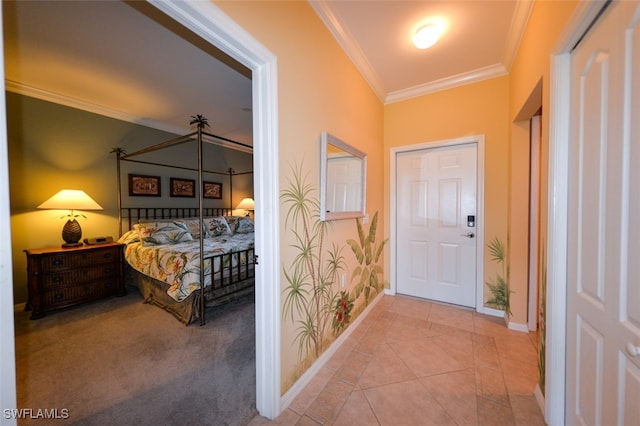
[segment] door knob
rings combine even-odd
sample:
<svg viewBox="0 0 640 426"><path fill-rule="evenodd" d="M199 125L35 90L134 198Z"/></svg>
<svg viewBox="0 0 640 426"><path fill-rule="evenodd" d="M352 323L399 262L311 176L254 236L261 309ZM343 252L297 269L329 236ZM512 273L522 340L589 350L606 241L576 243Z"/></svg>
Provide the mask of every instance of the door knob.
<svg viewBox="0 0 640 426"><path fill-rule="evenodd" d="M626 346L626 349L629 354L633 357L640 355L640 346L637 346L632 343L628 343Z"/></svg>
<svg viewBox="0 0 640 426"><path fill-rule="evenodd" d="M472 232L469 232L465 234L459 234L462 236L469 238L474 238L475 236L476 235Z"/></svg>

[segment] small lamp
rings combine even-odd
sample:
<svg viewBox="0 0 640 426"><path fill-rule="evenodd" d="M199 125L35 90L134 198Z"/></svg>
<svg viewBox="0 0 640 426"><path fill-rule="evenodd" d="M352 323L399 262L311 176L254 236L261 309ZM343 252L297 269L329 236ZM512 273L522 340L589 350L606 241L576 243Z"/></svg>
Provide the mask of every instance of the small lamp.
<svg viewBox="0 0 640 426"><path fill-rule="evenodd" d="M241 200L241 202L237 205L236 209L240 209L245 210L245 216L250 216L250 211L253 211L255 208L255 204L253 199L251 198L245 198Z"/></svg>
<svg viewBox="0 0 640 426"><path fill-rule="evenodd" d="M62 237L65 242L61 247L73 247L82 246L82 242L78 242L81 240L82 233L80 225L76 219L77 216L87 217L82 214L76 213L75 210L102 210L102 207L92 199L82 190L73 190L65 189L60 191L37 207L41 209L70 210L70 214L66 215L69 219L64 226L62 232Z"/></svg>

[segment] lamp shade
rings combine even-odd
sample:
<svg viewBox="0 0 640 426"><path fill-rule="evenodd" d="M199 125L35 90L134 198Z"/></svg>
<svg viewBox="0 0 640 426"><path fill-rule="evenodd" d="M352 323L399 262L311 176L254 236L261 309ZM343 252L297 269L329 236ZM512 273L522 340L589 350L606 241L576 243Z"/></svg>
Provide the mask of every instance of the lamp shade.
<svg viewBox="0 0 640 426"><path fill-rule="evenodd" d="M41 209L66 210L70 210L69 219L63 228L62 237L65 242L62 246L66 248L80 246L83 244L80 241L82 235L82 231L79 223L74 218L80 215L74 214L74 210L102 210L102 207L90 197L83 190L71 190L65 189L60 191L37 207Z"/></svg>
<svg viewBox="0 0 640 426"><path fill-rule="evenodd" d="M72 210L102 210L103 208L82 190L77 190L63 189L38 206L38 208L43 209Z"/></svg>
<svg viewBox="0 0 640 426"><path fill-rule="evenodd" d="M241 202L237 205L236 209L250 210L254 210L255 208L255 204L253 199L251 198L245 198L241 200Z"/></svg>

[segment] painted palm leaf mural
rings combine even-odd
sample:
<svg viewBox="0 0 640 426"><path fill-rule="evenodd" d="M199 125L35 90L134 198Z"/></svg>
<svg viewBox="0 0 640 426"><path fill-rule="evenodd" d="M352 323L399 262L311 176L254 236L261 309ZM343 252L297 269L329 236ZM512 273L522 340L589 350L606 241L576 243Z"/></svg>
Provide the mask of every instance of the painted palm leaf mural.
<svg viewBox="0 0 640 426"><path fill-rule="evenodd" d="M295 324L296 328L295 342L298 346L299 358L317 357L326 349L327 345L349 325L355 312L361 312L384 286L382 279L383 268L378 264L387 240L377 242L376 237L378 214L374 215L369 229L365 230L360 220L356 219L358 240L350 239L346 242L354 256L358 266L351 273L351 283L348 288L341 288L341 276L348 273L344 245L326 242L331 229L330 222L320 220L316 188L308 184L302 166L293 168L292 179L287 188L281 192L281 199L287 210L285 225L294 237L293 247L296 254L289 264L282 268L287 285L283 292L283 318Z"/></svg>
<svg viewBox="0 0 640 426"><path fill-rule="evenodd" d="M509 240L507 236L507 246L499 239L496 237L489 242L488 247L491 259L499 264L502 268L502 272L496 274L495 279L486 283L491 294L491 298L485 302L485 305L494 308L504 311L506 316L512 316L510 308L510 296L512 292L509 283L509 264L507 256Z"/></svg>
<svg viewBox="0 0 640 426"><path fill-rule="evenodd" d="M353 298L357 300L362 295L365 301L364 306L368 305L371 298L377 294L383 287L381 276L383 272L382 268L378 263L388 238L376 245L376 236L378 213L376 212L372 219L368 234L366 235L360 220L356 219L359 241L349 239L347 242L351 248L359 264L352 274L351 281L357 283L353 291Z"/></svg>
<svg viewBox="0 0 640 426"><path fill-rule="evenodd" d="M545 394L546 388L546 339L546 300L547 278L547 261L544 248L541 257L542 261L541 268L541 282L539 306L538 319L538 324L539 328L538 333L538 376L539 386L543 395Z"/></svg>
<svg viewBox="0 0 640 426"><path fill-rule="evenodd" d="M311 353L317 356L325 349L327 332L331 327L336 334L346 326L353 304L346 293L336 291L340 271L345 270L345 262L342 252L342 248L335 244L328 248L324 245L330 223L319 220L319 204L317 199L312 195L316 193L315 188L307 183L301 167L293 170L293 180L281 195L281 199L288 208L285 222L285 226L292 232L295 238L294 247L297 253L290 266L282 269L288 286L284 290L283 314L285 318L297 324L296 340L300 356ZM331 321L334 316L339 319Z"/></svg>

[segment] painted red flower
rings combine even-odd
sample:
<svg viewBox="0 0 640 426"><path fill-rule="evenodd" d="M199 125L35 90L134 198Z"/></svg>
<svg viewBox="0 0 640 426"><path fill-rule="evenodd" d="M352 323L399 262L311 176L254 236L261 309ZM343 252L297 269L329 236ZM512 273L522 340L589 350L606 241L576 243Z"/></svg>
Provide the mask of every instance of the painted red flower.
<svg viewBox="0 0 640 426"><path fill-rule="evenodd" d="M337 300L334 306L334 316L332 326L334 333L337 334L349 324L351 318L350 313L354 306L353 301L349 299L348 292L342 291L339 295Z"/></svg>

